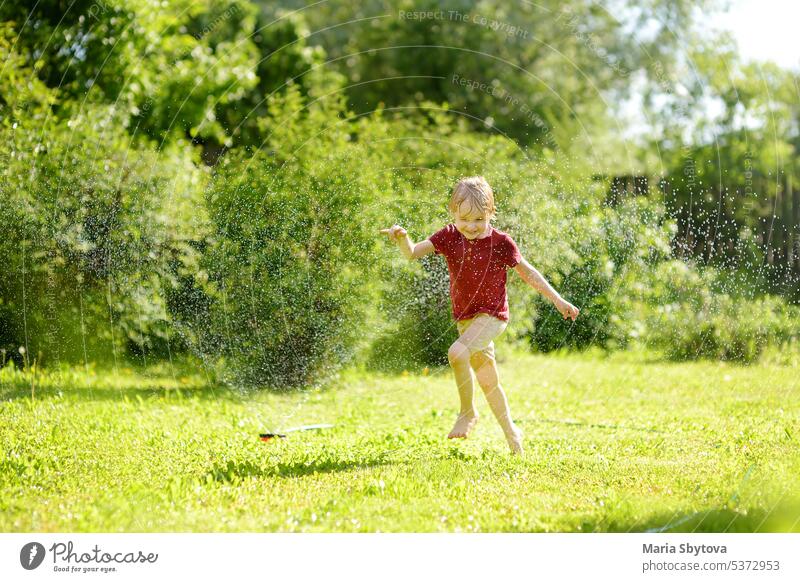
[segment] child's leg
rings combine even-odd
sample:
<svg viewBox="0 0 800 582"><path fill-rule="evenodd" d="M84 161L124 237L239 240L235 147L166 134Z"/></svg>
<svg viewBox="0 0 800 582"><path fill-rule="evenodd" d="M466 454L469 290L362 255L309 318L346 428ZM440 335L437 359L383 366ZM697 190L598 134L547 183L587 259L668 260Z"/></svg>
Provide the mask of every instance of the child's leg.
<svg viewBox="0 0 800 582"><path fill-rule="evenodd" d="M461 404L461 409L454 426L447 438L465 438L476 424L478 417L473 401L474 386L470 362L470 354L487 348L495 337L505 329L506 323L486 314L478 314L472 319L457 321L457 327L460 335L458 340L452 344L448 352L448 357L455 376Z"/></svg>
<svg viewBox="0 0 800 582"><path fill-rule="evenodd" d="M448 352L448 358L453 369L460 400L460 411L453 428L448 435L448 438L466 438L477 422L478 418L473 399L474 386L469 356L469 348L457 340L450 348Z"/></svg>
<svg viewBox="0 0 800 582"><path fill-rule="evenodd" d="M483 390L490 407L505 435L513 454L522 454L522 432L513 422L505 393L500 384L492 344L485 350L473 353L470 360L480 385Z"/></svg>

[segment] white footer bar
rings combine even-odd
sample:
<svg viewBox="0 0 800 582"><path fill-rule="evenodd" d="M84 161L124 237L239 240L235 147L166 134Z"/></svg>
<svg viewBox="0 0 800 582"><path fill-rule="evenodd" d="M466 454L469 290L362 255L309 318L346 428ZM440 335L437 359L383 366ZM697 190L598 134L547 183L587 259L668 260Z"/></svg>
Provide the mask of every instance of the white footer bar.
<svg viewBox="0 0 800 582"><path fill-rule="evenodd" d="M0 580L72 580L97 579L119 581L209 579L319 581L334 577L355 581L434 580L450 581L466 576L474 580L496 581L499 576L514 576L516 580L630 580L777 581L800 580L800 534L44 534L0 534Z"/></svg>

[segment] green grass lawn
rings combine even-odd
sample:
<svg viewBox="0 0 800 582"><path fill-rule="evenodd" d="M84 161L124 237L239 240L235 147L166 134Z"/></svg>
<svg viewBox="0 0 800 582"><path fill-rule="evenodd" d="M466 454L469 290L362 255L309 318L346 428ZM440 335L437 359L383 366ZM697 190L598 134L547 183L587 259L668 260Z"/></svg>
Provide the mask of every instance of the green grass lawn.
<svg viewBox="0 0 800 582"><path fill-rule="evenodd" d="M208 383L205 376L189 366L110 371L75 369L58 378L37 376L33 401L29 377L4 369L0 389L0 531L203 531L800 531L800 450L800 368L795 364L740 366L710 362L678 364L660 361L645 354L542 356L517 353L505 348L500 353L500 371L515 418L526 433L526 456L513 458L480 392L478 403L482 419L468 441L445 440L456 414L457 396L449 370L386 377L353 369L341 374L329 389L289 394L242 394ZM291 433L287 439L263 444L257 433L310 423L334 423L333 429Z"/></svg>

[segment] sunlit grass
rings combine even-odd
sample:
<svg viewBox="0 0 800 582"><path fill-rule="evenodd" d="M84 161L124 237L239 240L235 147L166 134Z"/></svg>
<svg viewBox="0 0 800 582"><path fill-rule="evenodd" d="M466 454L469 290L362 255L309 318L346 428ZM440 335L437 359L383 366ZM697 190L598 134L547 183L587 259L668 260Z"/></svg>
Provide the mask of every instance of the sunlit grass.
<svg viewBox="0 0 800 582"><path fill-rule="evenodd" d="M0 531L800 531L797 476L800 472L800 389L797 363L740 366L710 362L668 364L647 354L536 356L501 349L501 372L515 418L526 433L526 457L509 457L501 432L479 394L481 418L473 438L457 442L444 439L455 417L457 400L449 370L388 376L353 370L342 374L331 388L303 393L240 393L209 383L201 369L186 363L144 370L77 368L57 374L37 373L32 400L30 376L4 369L0 381ZM257 433L316 423L334 423L332 429L288 433L288 438L264 444Z"/></svg>

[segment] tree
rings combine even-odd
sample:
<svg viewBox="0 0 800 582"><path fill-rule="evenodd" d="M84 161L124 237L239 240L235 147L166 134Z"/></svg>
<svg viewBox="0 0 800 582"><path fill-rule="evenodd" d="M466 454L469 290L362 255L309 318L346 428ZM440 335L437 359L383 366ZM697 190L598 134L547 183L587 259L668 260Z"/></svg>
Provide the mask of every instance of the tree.
<svg viewBox="0 0 800 582"><path fill-rule="evenodd" d="M401 108L404 116L424 101L450 104L451 115L464 115L474 129L504 133L523 143L541 147L567 149L575 138L601 134L609 127L615 101L631 92L634 73L650 74L650 58L670 70L673 62L672 51L683 42L674 31L688 30L697 1L652 0L643 8L640 2L621 1L608 8L590 0L533 2L456 2L444 6L431 0L422 2L371 0L357 4L323 3L307 8L303 2L282 1L273 10L296 8L309 23L312 41L321 43L330 57L330 64L347 77L348 104L358 113L372 111L380 104ZM648 34L637 34L646 24ZM703 7L716 5L709 0Z"/></svg>

